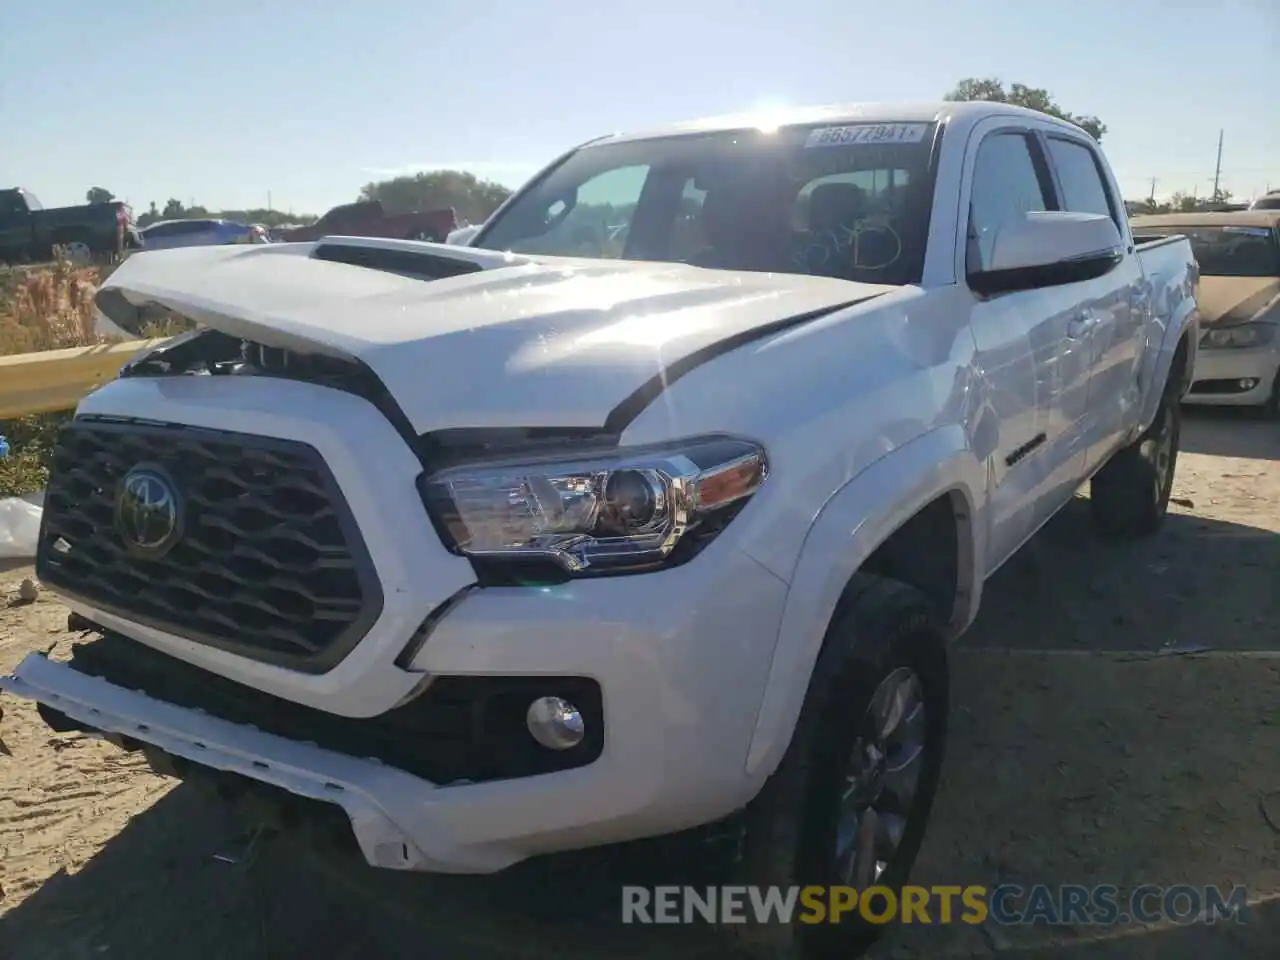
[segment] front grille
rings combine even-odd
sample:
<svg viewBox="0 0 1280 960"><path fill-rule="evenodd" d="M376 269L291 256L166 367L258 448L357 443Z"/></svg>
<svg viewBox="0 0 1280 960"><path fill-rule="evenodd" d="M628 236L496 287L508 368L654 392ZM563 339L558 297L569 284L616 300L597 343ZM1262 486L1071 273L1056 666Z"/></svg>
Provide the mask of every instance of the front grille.
<svg viewBox="0 0 1280 960"><path fill-rule="evenodd" d="M80 672L174 705L201 710L215 717L352 756L375 759L440 785L466 780L476 782L541 774L583 766L599 758L604 742L603 707L600 686L592 679L577 677L437 677L417 697L377 717L358 719L341 717L278 698L215 675L129 639L109 632L75 643L68 665ZM530 701L541 696L560 696L576 705L584 717L586 734L582 742L567 751L548 750L536 743L524 724Z"/></svg>
<svg viewBox="0 0 1280 960"><path fill-rule="evenodd" d="M259 660L315 674L332 668L359 642L382 610L382 595L368 553L338 487L318 451L303 443L199 428L77 417L60 433L47 490L37 561L38 576L56 590L122 618ZM117 525L116 508L123 478L140 464L169 479L181 505L181 526L167 552L142 554L128 547Z"/></svg>

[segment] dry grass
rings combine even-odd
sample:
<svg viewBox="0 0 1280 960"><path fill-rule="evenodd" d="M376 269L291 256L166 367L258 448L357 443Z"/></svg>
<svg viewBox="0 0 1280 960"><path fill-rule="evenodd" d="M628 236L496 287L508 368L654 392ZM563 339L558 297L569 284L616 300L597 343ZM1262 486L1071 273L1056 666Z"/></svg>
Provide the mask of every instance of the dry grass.
<svg viewBox="0 0 1280 960"><path fill-rule="evenodd" d="M51 264L33 267L0 268L0 356L98 344L106 341L95 330L93 300L98 286L114 267L74 267L62 258ZM0 436L6 436L13 451L7 460L0 461L0 497L19 495L42 489L47 479L47 467L58 428L70 413L55 413L0 422ZM159 311L143 330L145 337L163 337L181 332L189 326L167 311Z"/></svg>
<svg viewBox="0 0 1280 960"><path fill-rule="evenodd" d="M0 355L57 349L103 342L94 330L93 298L102 276L98 267L74 268L63 259L50 265L38 268L11 268L0 270Z"/></svg>

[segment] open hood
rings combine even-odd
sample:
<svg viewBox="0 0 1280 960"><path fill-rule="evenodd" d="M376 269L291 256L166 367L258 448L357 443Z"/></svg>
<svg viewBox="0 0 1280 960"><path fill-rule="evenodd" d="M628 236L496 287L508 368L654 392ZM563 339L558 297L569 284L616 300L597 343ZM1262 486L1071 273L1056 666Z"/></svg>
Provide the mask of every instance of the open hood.
<svg viewBox="0 0 1280 960"><path fill-rule="evenodd" d="M1201 275L1197 295L1197 301L1203 324L1207 326L1237 324L1260 318L1270 307L1273 312L1280 313L1280 278L1207 276Z"/></svg>
<svg viewBox="0 0 1280 960"><path fill-rule="evenodd" d="M680 264L531 257L437 244L358 238L327 238L315 244L189 248L136 254L116 270L99 290L98 307L116 326L136 330L135 308L153 302L232 336L275 347L360 360L381 379L418 433L450 427L600 427L614 407L674 364L787 323L883 295L899 288L817 277L710 270Z"/></svg>

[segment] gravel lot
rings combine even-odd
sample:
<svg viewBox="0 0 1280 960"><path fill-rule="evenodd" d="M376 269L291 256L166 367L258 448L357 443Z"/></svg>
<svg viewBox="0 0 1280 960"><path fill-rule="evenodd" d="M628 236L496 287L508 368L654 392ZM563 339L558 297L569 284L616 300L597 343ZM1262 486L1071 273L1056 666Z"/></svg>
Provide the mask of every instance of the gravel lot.
<svg viewBox="0 0 1280 960"><path fill-rule="evenodd" d="M1199 414L1187 421L1172 515L1162 535L1147 543L1108 549L1087 531L1087 503L1075 502L987 585L981 619L955 652L955 712L944 782L915 879L923 883L1245 884L1254 903L1248 924L1145 929L916 927L878 949L881 957L1012 956L1050 960L1280 956L1280 555L1280 425L1235 416ZM213 854L243 852L245 839L225 811L196 786L156 778L139 759L94 740L50 734L27 705L6 697L0 733L14 754L0 761L0 958L186 958L375 957L581 958L724 955L722 942L688 929L615 929L597 915L618 909L606 876L618 858L609 853L534 865L500 878L465 879L394 876L350 867L312 853L303 837L287 836L258 845L252 865L220 863ZM15 602L27 568L0 568L0 670L9 670L28 652L66 645L65 608L46 595L31 605Z"/></svg>

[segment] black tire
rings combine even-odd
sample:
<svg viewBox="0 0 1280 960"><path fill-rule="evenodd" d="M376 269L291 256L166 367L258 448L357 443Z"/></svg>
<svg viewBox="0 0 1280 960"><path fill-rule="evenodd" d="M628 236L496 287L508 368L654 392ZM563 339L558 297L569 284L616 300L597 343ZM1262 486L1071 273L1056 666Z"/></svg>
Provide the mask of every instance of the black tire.
<svg viewBox="0 0 1280 960"><path fill-rule="evenodd" d="M1159 529L1166 515L1173 485L1180 440L1182 409L1177 391L1172 383L1166 387L1152 425L1132 444L1116 452L1092 479L1090 489L1091 513L1095 527L1104 538L1115 540L1138 539L1152 535Z"/></svg>
<svg viewBox="0 0 1280 960"><path fill-rule="evenodd" d="M852 769L860 726L869 715L873 697L886 679L906 668L918 678L924 715L921 725L922 757L899 843L874 883L899 893L907 879L922 842L940 773L946 734L949 688L945 644L932 606L913 588L881 577L858 573L828 630L790 746L781 763L746 811L740 854L735 865L733 883L764 886L846 885L850 881L838 875L836 840L841 796ZM749 924L730 927L744 946L774 954L789 950L808 960L855 957L884 934L885 924L870 924L852 912L835 924L782 926Z"/></svg>

